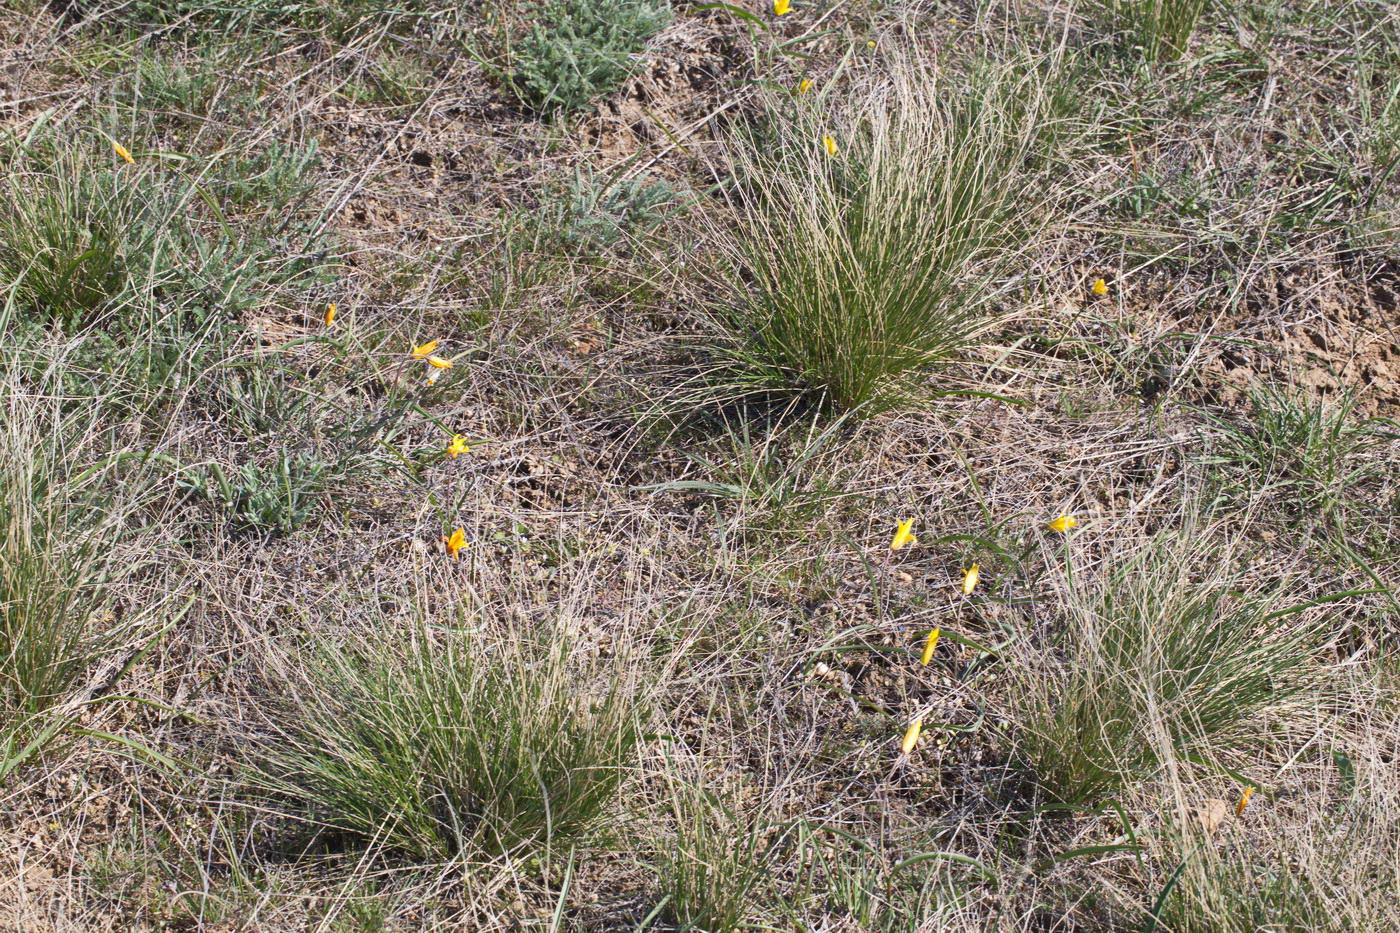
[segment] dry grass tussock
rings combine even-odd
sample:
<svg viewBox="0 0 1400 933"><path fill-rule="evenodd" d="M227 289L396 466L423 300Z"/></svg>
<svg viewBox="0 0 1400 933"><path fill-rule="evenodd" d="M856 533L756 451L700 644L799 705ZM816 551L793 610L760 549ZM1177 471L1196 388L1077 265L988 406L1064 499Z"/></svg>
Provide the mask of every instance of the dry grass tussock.
<svg viewBox="0 0 1400 933"><path fill-rule="evenodd" d="M1400 77L1397 10L1363 0L1320 3L949 4L598 2L373 5L354 0L139 3L9 6L0 16L0 53L10 90L0 102L0 924L0 931L696 931L1383 931L1397 927L1400 583Z"/></svg>

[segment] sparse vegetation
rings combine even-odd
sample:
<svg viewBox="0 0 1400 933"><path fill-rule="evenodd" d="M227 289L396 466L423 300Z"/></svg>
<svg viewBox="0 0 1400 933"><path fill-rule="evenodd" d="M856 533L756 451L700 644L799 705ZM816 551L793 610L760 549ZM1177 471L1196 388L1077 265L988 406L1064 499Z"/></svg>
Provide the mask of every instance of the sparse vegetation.
<svg viewBox="0 0 1400 933"><path fill-rule="evenodd" d="M0 11L6 81L0 198L0 930L588 931L638 933L1380 930L1398 927L1397 687L1400 683L1400 233L1400 7L1372 0L941 3L546 1L187 0L51 4L20 1Z"/></svg>
<svg viewBox="0 0 1400 933"><path fill-rule="evenodd" d="M131 462L107 449L112 433L97 409L75 410L62 403L53 371L30 383L10 348L0 356L3 426L0 430L0 789L26 763L39 756L68 732L111 685L92 680L99 675L115 680L124 653L130 653L144 635L140 623L163 607L163 599L142 607L121 607L116 595L138 568L119 545L121 537L136 539L145 536L135 512L150 491L152 476L138 459ZM99 672L100 662L117 661Z"/></svg>

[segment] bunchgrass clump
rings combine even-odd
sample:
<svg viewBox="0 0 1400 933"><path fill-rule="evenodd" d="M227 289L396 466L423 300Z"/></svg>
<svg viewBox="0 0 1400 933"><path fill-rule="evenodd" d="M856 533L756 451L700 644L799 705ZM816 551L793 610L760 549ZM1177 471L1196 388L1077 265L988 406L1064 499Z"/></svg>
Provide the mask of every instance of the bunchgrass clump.
<svg viewBox="0 0 1400 933"><path fill-rule="evenodd" d="M188 343L188 329L216 315L225 321L260 302L270 288L316 283L326 263L321 243L309 239L300 252L287 249L286 236L300 232L295 217L276 216L277 233L257 225L236 229L214 199L209 181L181 169L181 159L140 157L129 163L100 134L46 127L26 140L0 146L7 168L0 180L0 275L22 315L43 322L56 321L71 329L98 322L114 337L129 323L143 333L155 318L177 343ZM303 177L314 160L314 150L289 154L275 147L265 154L266 175L243 179L227 191L231 197L262 197L269 209L282 210L304 185ZM234 167L242 175L252 166Z"/></svg>
<svg viewBox="0 0 1400 933"><path fill-rule="evenodd" d="M1349 392L1335 400L1305 397L1301 392L1267 384L1250 392L1248 413L1233 416L1217 415L1210 416L1219 433L1205 461L1219 468L1222 479L1243 498L1273 494L1289 507L1331 511L1344 504L1357 484L1384 471L1384 464L1367 455L1397 433L1392 423L1356 419L1357 397Z"/></svg>
<svg viewBox="0 0 1400 933"><path fill-rule="evenodd" d="M536 24L513 52L514 66L509 75L509 84L524 103L542 112L569 112L580 109L620 84L632 71L636 56L645 42L671 19L670 0L550 0L536 16Z"/></svg>
<svg viewBox="0 0 1400 933"><path fill-rule="evenodd" d="M1186 51L1189 41L1208 4L1208 0L1094 0L1085 8L1090 26L1096 31L1106 27L1150 62L1166 62L1178 60Z"/></svg>
<svg viewBox="0 0 1400 933"><path fill-rule="evenodd" d="M155 600L120 622L110 613L114 591L135 570L114 550L119 538L133 543L144 533L132 516L149 486L150 475L139 458L124 458L111 451L110 433L101 406L64 406L53 369L35 380L14 358L29 351L10 346L0 362L0 782L44 749L78 717L79 705L92 696L88 681L98 661L130 646L136 619L155 607ZM0 333L10 342L14 335L10 313L0 311Z"/></svg>
<svg viewBox="0 0 1400 933"><path fill-rule="evenodd" d="M736 381L756 389L794 388L815 394L831 409L876 411L909 403L920 375L963 352L1000 319L992 303L999 278L1011 267L1032 221L1028 214L1046 200L1034 183L1044 164L1056 97L1053 77L1025 62L986 67L959 78L897 56L888 75L856 90L844 115L834 115L831 101L806 98L770 107L760 128L733 148L732 226L718 232L727 260L726 296L716 308L716 323L730 336Z"/></svg>
<svg viewBox="0 0 1400 933"><path fill-rule="evenodd" d="M726 933L745 928L752 918L756 902L763 899L762 886L769 881L773 848L781 834L781 826L770 818L762 807L751 813L737 794L714 791L702 782L673 779L670 798L675 834L669 846L663 843L657 863L658 883L665 899L666 912L682 929Z"/></svg>
<svg viewBox="0 0 1400 933"><path fill-rule="evenodd" d="M524 845L566 845L589 831L604 814L617 791L638 741L641 689L621 650L605 659L576 648L562 631L512 632L504 623L449 631L421 625L404 637L377 635L321 640L309 658L286 662L287 690L258 753L256 785L294 803L297 811L317 824L398 854L427 861L512 851Z"/></svg>
<svg viewBox="0 0 1400 933"><path fill-rule="evenodd" d="M71 326L100 316L121 299L131 284L146 209L132 180L133 166L121 164L113 154L101 164L80 148L52 159L29 147L11 145L6 148L7 174L0 182L0 281L5 282L15 306L43 320L56 319Z"/></svg>
<svg viewBox="0 0 1400 933"><path fill-rule="evenodd" d="M1285 596L1280 585L1252 588L1237 570L1242 542L1216 543L1201 529L1162 535L1138 553L1120 560L1096 586L1072 578L1065 592L1065 627L1043 663L1029 665L1023 689L1021 754L1042 789L1056 804L1089 805L1151 775L1169 760L1186 756L1229 758L1236 743L1248 739L1248 724L1263 710L1286 703L1308 686L1308 660L1322 637L1319 621L1301 622L1297 606L1280 608Z"/></svg>
<svg viewBox="0 0 1400 933"><path fill-rule="evenodd" d="M5 395L6 428L0 436L0 571L0 779L33 753L29 743L52 734L58 720L50 714L70 697L84 678L96 652L90 616L96 609L96 575L90 566L97 540L87 535L72 538L64 533L71 526L89 528L91 516L66 497L63 480L51 460L33 457L36 440L26 413L14 411L19 399L7 385Z"/></svg>

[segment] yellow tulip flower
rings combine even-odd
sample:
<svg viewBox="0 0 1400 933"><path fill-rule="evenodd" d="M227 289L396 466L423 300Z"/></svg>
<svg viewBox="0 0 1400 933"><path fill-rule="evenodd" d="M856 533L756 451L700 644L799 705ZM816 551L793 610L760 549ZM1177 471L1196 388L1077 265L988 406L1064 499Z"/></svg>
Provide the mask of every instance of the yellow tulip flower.
<svg viewBox="0 0 1400 933"><path fill-rule="evenodd" d="M791 6L791 0L774 0L773 5L773 10L775 15L780 16L787 14L790 10Z"/></svg>
<svg viewBox="0 0 1400 933"><path fill-rule="evenodd" d="M812 82L808 79L804 78L798 83L797 90L799 94L805 94L812 88Z"/></svg>
<svg viewBox="0 0 1400 933"><path fill-rule="evenodd" d="M449 369L454 365L454 361L450 359L430 355L425 358L429 365L436 369Z"/></svg>
<svg viewBox="0 0 1400 933"><path fill-rule="evenodd" d="M828 135L823 137L823 144L829 156L835 156L838 150L837 143L834 137Z"/></svg>
<svg viewBox="0 0 1400 933"><path fill-rule="evenodd" d="M324 323L327 328L333 325L336 315L337 308L335 302L329 302L324 315Z"/></svg>
<svg viewBox="0 0 1400 933"><path fill-rule="evenodd" d="M1048 524L1050 529L1060 533L1065 533L1070 529L1077 527L1078 523L1076 519L1068 513L1064 513Z"/></svg>
<svg viewBox="0 0 1400 933"><path fill-rule="evenodd" d="M453 531L450 537L445 537L442 539L451 558L455 560L458 559L459 552L468 547L463 528L459 527Z"/></svg>
<svg viewBox="0 0 1400 933"><path fill-rule="evenodd" d="M916 545L918 540L912 533L913 519L903 519L898 522L896 531L890 545L890 550L898 550L909 545Z"/></svg>
<svg viewBox="0 0 1400 933"><path fill-rule="evenodd" d="M1242 792L1236 808L1236 813L1237 817L1241 817L1256 789L1252 786L1248 786Z"/></svg>
<svg viewBox="0 0 1400 933"><path fill-rule="evenodd" d="M1092 292L1096 295L1102 296L1108 293L1109 289L1104 279L1099 277L1093 284L1091 288Z"/></svg>
<svg viewBox="0 0 1400 933"><path fill-rule="evenodd" d="M464 435L454 434L446 450L446 454L450 459L454 459L461 454L469 451L469 447L467 439Z"/></svg>
<svg viewBox="0 0 1400 933"><path fill-rule="evenodd" d="M438 347L439 340L433 340L412 348L411 354L414 359L423 359L429 356Z"/></svg>
<svg viewBox="0 0 1400 933"><path fill-rule="evenodd" d="M933 628L928 635L921 660L922 665L927 666L930 662L934 654L941 632L940 628Z"/></svg>
<svg viewBox="0 0 1400 933"><path fill-rule="evenodd" d="M128 149L118 142L112 141L111 145L114 151L121 159L130 164L134 164L135 160Z"/></svg>
<svg viewBox="0 0 1400 933"><path fill-rule="evenodd" d="M917 717L909 726L904 735L901 746L902 753L906 755L910 753L919 739L922 730L923 722L923 717Z"/></svg>
<svg viewBox="0 0 1400 933"><path fill-rule="evenodd" d="M964 595L971 594L976 586L980 578L979 565L975 563L963 572L962 591Z"/></svg>

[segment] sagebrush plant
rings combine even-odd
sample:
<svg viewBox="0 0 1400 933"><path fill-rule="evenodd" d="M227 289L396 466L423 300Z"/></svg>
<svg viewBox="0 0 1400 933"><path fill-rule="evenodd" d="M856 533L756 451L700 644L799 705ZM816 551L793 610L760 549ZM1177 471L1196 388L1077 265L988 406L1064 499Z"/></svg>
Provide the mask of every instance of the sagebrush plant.
<svg viewBox="0 0 1400 933"><path fill-rule="evenodd" d="M1245 541L1216 538L1207 525L1192 520L1183 531L1164 532L1135 554L1118 557L1101 580L1090 582L1071 575L1063 593L1063 627L1040 660L1028 663L1018 702L1021 732L1017 750L1040 787L1053 802L1071 805L1092 804L1154 774L1167 761L1191 755L1227 761L1249 737L1249 724L1261 711L1286 704L1311 685L1310 655L1325 640L1324 619L1301 617L1305 604L1286 605L1285 583L1251 585L1238 566L1248 547Z"/></svg>
<svg viewBox="0 0 1400 933"><path fill-rule="evenodd" d="M226 511L237 529L289 534L311 521L318 512L321 498L326 494L338 472L335 465L306 452L294 454L282 449L269 464L247 462L234 471L228 471L216 463L190 468L181 479L182 488Z"/></svg>
<svg viewBox="0 0 1400 933"><path fill-rule="evenodd" d="M669 0L550 0L541 9L529 33L512 52L514 63L507 80L513 91L529 106L544 112L570 112L581 108L621 83L635 67L635 59L646 40L665 25L672 15Z"/></svg>
<svg viewBox="0 0 1400 933"><path fill-rule="evenodd" d="M579 168L569 182L560 210L558 225L564 240L571 245L596 248L612 247L621 241L636 242L650 233L662 222L670 211L679 208L683 194L665 180L644 178L605 178Z"/></svg>
<svg viewBox="0 0 1400 933"><path fill-rule="evenodd" d="M257 753L254 784L298 804L300 813L316 823L402 855L429 861L548 845L565 846L591 830L610 805L636 749L646 693L625 649L603 655L577 646L565 630L546 625L524 629L505 620L468 616L459 630L420 625L397 637L386 624L382 634L320 639L303 659L282 658L279 674L287 689Z"/></svg>
<svg viewBox="0 0 1400 933"><path fill-rule="evenodd" d="M209 189L232 209L251 210L267 215L286 210L314 189L311 174L320 162L317 142L313 139L303 146L288 145L275 140L261 149L237 153L219 168L218 175L210 180Z"/></svg>
<svg viewBox="0 0 1400 933"><path fill-rule="evenodd" d="M731 224L715 231L728 271L724 297L714 310L714 321L732 339L728 350L740 385L811 391L832 409L874 411L906 404L915 396L915 379L934 365L955 358L996 324L995 283L1012 266L1046 196L1035 185L1045 168L1058 101L1056 61L1000 63L953 76L906 53L892 53L887 70L855 85L843 107L830 95L770 103L757 130L732 146Z"/></svg>
<svg viewBox="0 0 1400 933"><path fill-rule="evenodd" d="M133 72L128 78L117 85L113 98L127 109L150 115L158 121L165 120L197 119L207 114L211 104L221 87L222 77L214 63L196 59L194 64L167 56L151 56L138 59Z"/></svg>
<svg viewBox="0 0 1400 933"><path fill-rule="evenodd" d="M416 467L394 446L409 421L416 402L412 392L400 387L386 393L376 391L373 371L365 372L367 362L395 354L384 346L389 337L382 333L332 332L309 335L281 348L238 352L222 347L227 341L217 336L206 354L215 360L195 382L190 408L216 422L240 443L236 458L188 463L176 481L180 489L220 509L231 521L231 530L286 535L314 521L337 491L372 477L381 477L396 469L410 474ZM316 353L318 368L313 375L295 365L298 353ZM412 456L423 456L421 447ZM441 456L435 447L430 456Z"/></svg>
<svg viewBox="0 0 1400 933"><path fill-rule="evenodd" d="M1151 62L1168 62L1178 60L1186 51L1191 37L1211 0L1089 0L1081 10L1091 28L1097 31L1106 27Z"/></svg>

